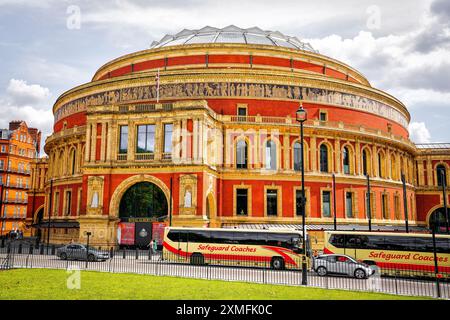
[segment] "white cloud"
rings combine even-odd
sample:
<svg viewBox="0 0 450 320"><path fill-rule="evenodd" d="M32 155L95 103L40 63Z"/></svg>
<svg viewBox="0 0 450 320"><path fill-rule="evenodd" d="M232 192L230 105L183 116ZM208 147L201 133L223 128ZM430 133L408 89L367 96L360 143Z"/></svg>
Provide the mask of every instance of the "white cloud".
<svg viewBox="0 0 450 320"><path fill-rule="evenodd" d="M429 143L431 138L430 132L428 130L424 122L412 122L409 124L409 128L410 138L413 142L418 143Z"/></svg>
<svg viewBox="0 0 450 320"><path fill-rule="evenodd" d="M28 105L40 105L48 99L51 95L49 89L36 84L27 85L27 81L14 79L10 79L9 84L6 90L7 94L14 104L21 106Z"/></svg>

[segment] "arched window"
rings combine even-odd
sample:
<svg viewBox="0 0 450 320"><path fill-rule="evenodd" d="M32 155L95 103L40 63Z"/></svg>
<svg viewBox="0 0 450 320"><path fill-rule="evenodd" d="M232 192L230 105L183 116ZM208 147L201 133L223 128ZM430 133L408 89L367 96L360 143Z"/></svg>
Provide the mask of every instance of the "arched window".
<svg viewBox="0 0 450 320"><path fill-rule="evenodd" d="M276 170L277 166L277 158L276 160L277 155L276 148L276 144L274 141L270 140L266 142L266 161L265 168L267 169Z"/></svg>
<svg viewBox="0 0 450 320"><path fill-rule="evenodd" d="M70 162L71 160L70 167L70 172L73 176L75 174L76 170L76 149L72 149L70 155Z"/></svg>
<svg viewBox="0 0 450 320"><path fill-rule="evenodd" d="M350 174L350 154L348 148L349 147L344 147L343 150L343 168L344 174Z"/></svg>
<svg viewBox="0 0 450 320"><path fill-rule="evenodd" d="M248 151L247 142L244 140L239 140L236 145L236 167L239 169L246 169L247 167L248 160L247 155L247 149Z"/></svg>
<svg viewBox="0 0 450 320"><path fill-rule="evenodd" d="M329 172L328 155L328 147L324 144L323 143L320 147L320 171L323 172Z"/></svg>
<svg viewBox="0 0 450 320"><path fill-rule="evenodd" d="M367 150L363 150L362 158L363 170L363 175L365 175L365 176L369 174L369 156Z"/></svg>
<svg viewBox="0 0 450 320"><path fill-rule="evenodd" d="M394 155L391 155L391 179L393 180L397 180L397 164L396 159Z"/></svg>
<svg viewBox="0 0 450 320"><path fill-rule="evenodd" d="M441 164L436 167L437 181L438 186L443 186L445 181L445 185L446 183L446 169L444 165Z"/></svg>
<svg viewBox="0 0 450 320"><path fill-rule="evenodd" d="M379 177L380 177L384 178L385 176L383 169L383 164L382 166L383 161L383 157L381 153L378 153L378 173Z"/></svg>
<svg viewBox="0 0 450 320"><path fill-rule="evenodd" d="M295 142L294 145L294 169L295 171L299 171L301 170L302 162L302 146L300 142Z"/></svg>

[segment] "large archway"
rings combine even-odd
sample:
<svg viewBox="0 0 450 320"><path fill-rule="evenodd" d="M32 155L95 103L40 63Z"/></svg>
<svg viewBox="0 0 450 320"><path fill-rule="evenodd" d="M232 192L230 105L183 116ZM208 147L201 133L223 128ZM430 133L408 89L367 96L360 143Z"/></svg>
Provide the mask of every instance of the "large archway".
<svg viewBox="0 0 450 320"><path fill-rule="evenodd" d="M164 218L168 215L168 206L165 194L158 186L150 182L145 181L143 182L139 182L131 186L123 195L120 201L119 208L119 217L121 221L126 221L139 219L152 220L157 220Z"/></svg>
<svg viewBox="0 0 450 320"><path fill-rule="evenodd" d="M429 224L430 228L435 230L437 234L438 233L446 233L447 231L446 229L450 223L450 210L448 207L447 209L447 213L445 216L445 211L443 207L441 207L436 209L430 214L429 219Z"/></svg>

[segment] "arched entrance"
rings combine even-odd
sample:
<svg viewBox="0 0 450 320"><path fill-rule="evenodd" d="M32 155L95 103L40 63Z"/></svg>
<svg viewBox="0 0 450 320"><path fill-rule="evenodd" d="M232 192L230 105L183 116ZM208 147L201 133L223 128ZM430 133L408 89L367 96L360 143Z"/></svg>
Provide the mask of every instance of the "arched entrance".
<svg viewBox="0 0 450 320"><path fill-rule="evenodd" d="M118 206L118 216L119 220L118 239L120 244L130 246L147 247L152 239L160 239L161 221L167 220L168 212L168 204L165 192L157 185L149 181L141 181L133 184L124 191Z"/></svg>
<svg viewBox="0 0 450 320"><path fill-rule="evenodd" d="M42 206L37 212L35 216L35 220L34 223L40 225L44 217L44 206ZM38 240L38 242L40 242L42 235L41 227L39 227L36 232L36 236Z"/></svg>
<svg viewBox="0 0 450 320"><path fill-rule="evenodd" d="M430 228L435 230L436 233L445 233L447 232L446 228L450 222L450 210L448 207L447 209L447 213L445 216L445 211L443 207L435 209L430 215L429 218L429 224Z"/></svg>
<svg viewBox="0 0 450 320"><path fill-rule="evenodd" d="M119 218L123 221L127 221L137 219L159 220L167 216L168 210L168 206L164 192L156 185L150 182L139 182L130 187L123 195L119 207Z"/></svg>

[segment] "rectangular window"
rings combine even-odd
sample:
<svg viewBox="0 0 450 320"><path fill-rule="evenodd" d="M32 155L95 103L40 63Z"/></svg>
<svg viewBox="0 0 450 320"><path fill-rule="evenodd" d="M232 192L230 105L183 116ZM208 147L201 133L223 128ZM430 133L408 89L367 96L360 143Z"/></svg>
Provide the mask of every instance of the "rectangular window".
<svg viewBox="0 0 450 320"><path fill-rule="evenodd" d="M297 190L295 191L296 199L296 215L298 216L302 216L301 200L302 196L302 190ZM306 213L306 207L302 209L305 210L305 215ZM305 197L306 199L306 194ZM306 205L306 202L305 203Z"/></svg>
<svg viewBox="0 0 450 320"><path fill-rule="evenodd" d="M154 153L155 125L140 125L138 126L137 147L136 152L139 153Z"/></svg>
<svg viewBox="0 0 450 320"><path fill-rule="evenodd" d="M398 220L402 219L401 218L400 209L400 197L397 195L395 195L394 198L395 215L395 219Z"/></svg>
<svg viewBox="0 0 450 320"><path fill-rule="evenodd" d="M243 107L239 107L238 110L238 115L241 116L247 116L247 108Z"/></svg>
<svg viewBox="0 0 450 320"><path fill-rule="evenodd" d="M388 203L387 195L386 194L382 194L382 215L384 219L388 219L389 218L387 205Z"/></svg>
<svg viewBox="0 0 450 320"><path fill-rule="evenodd" d="M173 128L173 124L164 124L164 153L171 153L172 151L172 138Z"/></svg>
<svg viewBox="0 0 450 320"><path fill-rule="evenodd" d="M329 191L323 191L322 194L322 216L325 217L331 217L331 201L330 203L331 196L331 192Z"/></svg>
<svg viewBox="0 0 450 320"><path fill-rule="evenodd" d="M370 215L372 220L375 216L374 208L373 203L373 194L368 194L366 191L365 195L366 199L365 204L366 218L370 217L369 216L369 207L370 209Z"/></svg>
<svg viewBox="0 0 450 320"><path fill-rule="evenodd" d="M70 215L71 213L71 203L72 205L71 200L72 200L71 197L71 191L66 191L66 204L65 211L65 215Z"/></svg>
<svg viewBox="0 0 450 320"><path fill-rule="evenodd" d="M277 208L278 208L277 204L278 194L278 190L272 189L271 190L267 190L266 198L267 204L267 216L277 216Z"/></svg>
<svg viewBox="0 0 450 320"><path fill-rule="evenodd" d="M236 214L242 216L247 216L248 214L248 189L236 189Z"/></svg>
<svg viewBox="0 0 450 320"><path fill-rule="evenodd" d="M346 217L348 218L352 218L353 216L353 196L352 192L346 192Z"/></svg>
<svg viewBox="0 0 450 320"><path fill-rule="evenodd" d="M0 160L0 169L1 171L4 167L4 160Z"/></svg>
<svg viewBox="0 0 450 320"><path fill-rule="evenodd" d="M325 112L320 112L320 121L327 121L327 113Z"/></svg>
<svg viewBox="0 0 450 320"><path fill-rule="evenodd" d="M128 150L128 126L120 126L120 136L119 149L119 153L124 154L126 154Z"/></svg>
<svg viewBox="0 0 450 320"><path fill-rule="evenodd" d="M59 208L59 192L55 192L54 196L54 200L53 213L54 216L58 214Z"/></svg>

